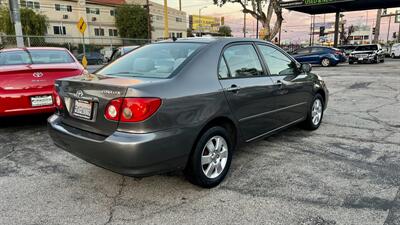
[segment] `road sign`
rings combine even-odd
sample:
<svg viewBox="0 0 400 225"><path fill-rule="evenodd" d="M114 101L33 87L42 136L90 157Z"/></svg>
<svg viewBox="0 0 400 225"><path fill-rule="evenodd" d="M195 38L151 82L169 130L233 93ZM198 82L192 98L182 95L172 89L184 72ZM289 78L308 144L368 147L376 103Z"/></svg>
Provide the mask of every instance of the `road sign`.
<svg viewBox="0 0 400 225"><path fill-rule="evenodd" d="M400 10L396 10L396 14L397 14L395 18L395 23L400 23L400 17L399 13L400 15Z"/></svg>
<svg viewBox="0 0 400 225"><path fill-rule="evenodd" d="M84 55L82 59L82 62L81 62L84 67L84 68L88 68L87 67L88 62L86 56Z"/></svg>
<svg viewBox="0 0 400 225"><path fill-rule="evenodd" d="M81 17L78 23L77 22L77 27L79 31L80 31L83 35L87 27L87 25L83 18Z"/></svg>

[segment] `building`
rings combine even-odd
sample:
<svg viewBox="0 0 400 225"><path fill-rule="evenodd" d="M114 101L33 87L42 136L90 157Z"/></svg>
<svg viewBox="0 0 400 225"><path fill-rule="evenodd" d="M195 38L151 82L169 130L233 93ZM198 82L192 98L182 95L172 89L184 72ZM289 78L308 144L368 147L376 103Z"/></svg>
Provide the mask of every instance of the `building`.
<svg viewBox="0 0 400 225"><path fill-rule="evenodd" d="M81 17L87 22L87 28L84 34L86 44L105 45L120 45L124 42L119 38L119 34L115 24L116 7L125 4L135 4L145 6L146 0L20 0L20 7L30 8L37 12L47 16L49 21L49 24L46 37L46 42L64 43L66 42L76 44L82 42L82 36L77 27L77 23ZM172 8L168 8L169 22L169 28L170 36L181 37L186 37L186 13ZM152 40L163 38L164 28L164 6L150 1L150 13L152 16ZM0 4L7 6L8 1L1 0Z"/></svg>
<svg viewBox="0 0 400 225"><path fill-rule="evenodd" d="M355 45L366 44L371 44L372 42L372 31L370 26L365 26L355 26L354 28L354 32L350 35L349 40L349 44Z"/></svg>
<svg viewBox="0 0 400 225"><path fill-rule="evenodd" d="M190 15L189 18L189 27L192 31L194 33L211 34L217 34L221 25L221 18L208 16Z"/></svg>

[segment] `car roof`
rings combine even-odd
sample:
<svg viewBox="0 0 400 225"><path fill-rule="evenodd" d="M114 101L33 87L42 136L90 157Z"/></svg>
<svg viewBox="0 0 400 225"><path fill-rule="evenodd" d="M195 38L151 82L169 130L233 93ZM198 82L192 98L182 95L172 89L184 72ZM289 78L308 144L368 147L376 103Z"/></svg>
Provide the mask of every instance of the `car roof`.
<svg viewBox="0 0 400 225"><path fill-rule="evenodd" d="M225 37L191 37L189 38L180 38L175 41L174 41L170 39L158 42L156 43L174 43L172 42L179 43L212 43L221 42L225 43L242 42L262 42L269 43L266 41L254 38L245 38Z"/></svg>
<svg viewBox="0 0 400 225"><path fill-rule="evenodd" d="M35 50L56 50L65 51L68 49L56 47L25 47L23 48L13 48L1 49L0 52L7 52L14 51Z"/></svg>

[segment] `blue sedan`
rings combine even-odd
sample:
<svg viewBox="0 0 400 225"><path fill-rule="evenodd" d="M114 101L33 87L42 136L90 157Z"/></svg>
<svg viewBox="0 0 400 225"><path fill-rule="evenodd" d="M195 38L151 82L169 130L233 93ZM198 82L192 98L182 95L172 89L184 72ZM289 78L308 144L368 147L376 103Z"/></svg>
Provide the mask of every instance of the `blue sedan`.
<svg viewBox="0 0 400 225"><path fill-rule="evenodd" d="M342 62L346 62L347 59L345 55L341 50L334 48L318 46L314 46L312 47L308 47L299 49L291 54L298 62L304 63L317 64L318 64L324 67L332 66L336 66L338 64Z"/></svg>

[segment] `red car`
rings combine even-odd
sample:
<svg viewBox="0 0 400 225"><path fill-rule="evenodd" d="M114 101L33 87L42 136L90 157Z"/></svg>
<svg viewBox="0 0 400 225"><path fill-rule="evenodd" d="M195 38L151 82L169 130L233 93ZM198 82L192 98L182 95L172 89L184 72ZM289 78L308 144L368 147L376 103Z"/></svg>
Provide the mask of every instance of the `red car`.
<svg viewBox="0 0 400 225"><path fill-rule="evenodd" d="M55 97L53 93L55 80L61 78L80 75L84 72L84 68L68 50L61 48L56 48L45 47L41 48L20 48L0 50L0 116L10 116L43 113L50 113L55 111Z"/></svg>

